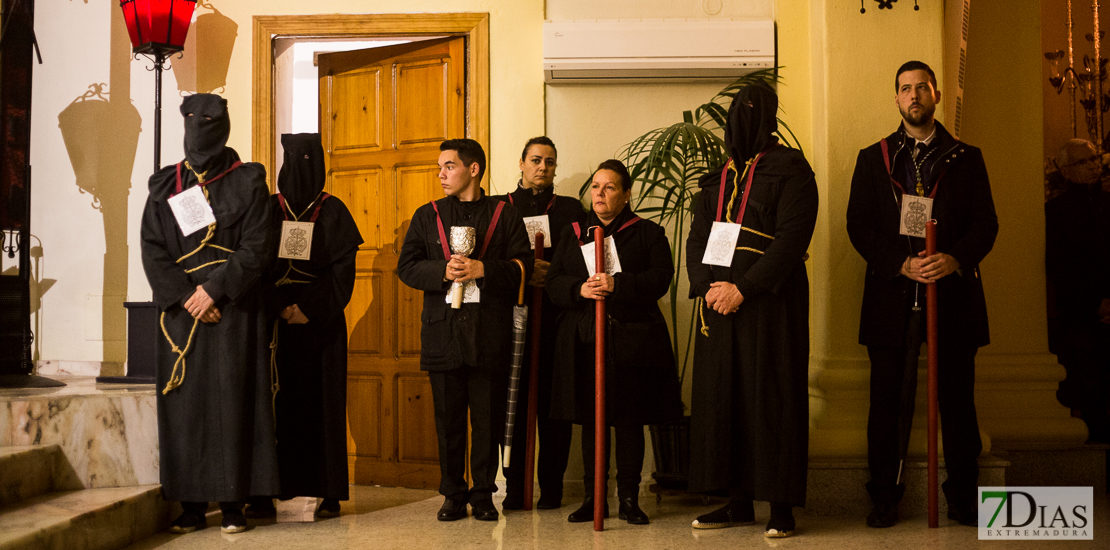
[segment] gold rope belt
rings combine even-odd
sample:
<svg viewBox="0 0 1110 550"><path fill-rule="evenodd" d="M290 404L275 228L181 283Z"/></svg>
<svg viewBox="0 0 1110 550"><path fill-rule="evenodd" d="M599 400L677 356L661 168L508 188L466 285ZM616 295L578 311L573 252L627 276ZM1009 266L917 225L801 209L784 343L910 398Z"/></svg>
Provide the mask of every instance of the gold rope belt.
<svg viewBox="0 0 1110 550"><path fill-rule="evenodd" d="M183 384L187 367L186 362L186 354L190 351L200 318L195 318L184 348L179 348L172 339L164 323L165 312L161 312L160 323L162 331L173 352L177 355L170 377L162 392L164 396ZM210 247L230 253L234 252L229 249L209 242L214 236L217 223L208 224L207 233L197 248L176 260L177 264L199 252L206 247ZM227 262L227 258L212 261L190 269L185 269L185 273L192 273L206 267ZM210 204L209 194L206 187L201 187L205 197ZM178 371L179 365L181 370L179 376Z"/></svg>
<svg viewBox="0 0 1110 550"><path fill-rule="evenodd" d="M292 279L289 277L290 273L294 271L311 278L316 278L316 275L300 270L294 267L291 260L289 260L288 267L284 275L279 280L274 283L277 288L289 284L293 284L297 283L302 284L310 284L312 281L304 281Z"/></svg>

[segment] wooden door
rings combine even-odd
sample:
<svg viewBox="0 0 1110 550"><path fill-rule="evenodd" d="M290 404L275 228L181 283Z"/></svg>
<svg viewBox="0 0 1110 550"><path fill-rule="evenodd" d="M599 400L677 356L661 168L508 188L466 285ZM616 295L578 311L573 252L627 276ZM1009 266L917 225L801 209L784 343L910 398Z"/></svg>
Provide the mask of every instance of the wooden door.
<svg viewBox="0 0 1110 550"><path fill-rule="evenodd" d="M352 483L436 489L439 482L438 451L431 390L426 373L419 370L421 293L402 284L396 276L397 257L415 209L444 195L438 179L438 146L444 139L465 137L465 50L463 37L319 55L320 118L328 169L327 191L343 200L351 212L365 241L357 255L355 291L346 312L349 336L347 389L348 455Z"/></svg>

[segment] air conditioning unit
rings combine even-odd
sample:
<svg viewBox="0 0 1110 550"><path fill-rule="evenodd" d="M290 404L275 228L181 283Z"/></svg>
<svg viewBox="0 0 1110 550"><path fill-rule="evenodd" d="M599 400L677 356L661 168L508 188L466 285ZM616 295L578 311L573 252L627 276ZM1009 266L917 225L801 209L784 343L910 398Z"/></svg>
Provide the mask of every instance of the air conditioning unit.
<svg viewBox="0 0 1110 550"><path fill-rule="evenodd" d="M655 20L564 20L544 22L544 71L546 83L607 83L718 80L730 80L755 71L775 67L775 29L773 20L685 19L680 20L659 19Z"/></svg>

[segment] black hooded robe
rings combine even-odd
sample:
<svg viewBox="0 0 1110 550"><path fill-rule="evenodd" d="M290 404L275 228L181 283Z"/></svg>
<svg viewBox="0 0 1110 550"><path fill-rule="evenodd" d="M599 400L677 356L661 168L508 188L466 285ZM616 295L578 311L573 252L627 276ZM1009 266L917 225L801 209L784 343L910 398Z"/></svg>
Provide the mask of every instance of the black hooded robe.
<svg viewBox="0 0 1110 550"><path fill-rule="evenodd" d="M219 179L215 178L240 160L234 150L223 146L226 141L226 103L215 95L199 94L184 99L181 112L209 113L223 129L200 124L200 133L222 133L224 139L205 151L203 139L198 139L194 117L186 118L186 154L206 168L206 187L217 223L210 243L232 251L206 246L178 263L178 259L199 247L207 232L203 229L184 237L167 203L180 175L182 191L198 184L198 178L182 163L165 167L152 175L141 225L142 261L165 329L178 347L187 350L183 384L163 394L178 355L163 333L158 333L156 351L156 372L161 484L164 498L173 501L200 502L236 502L255 494L274 494L279 490L269 368L270 327L261 308L259 278L272 261L271 217L264 168L256 163L241 164ZM201 284L223 316L216 324L197 323L190 339L195 320L183 306Z"/></svg>
<svg viewBox="0 0 1110 550"><path fill-rule="evenodd" d="M282 496L305 496L347 500L349 496L346 429L347 328L344 310L353 294L356 252L363 240L352 216L340 198L322 194L325 178L323 152L319 134L282 135L285 159L278 181L278 189L286 204L284 208L278 194L271 197L274 234L280 236L283 221L314 221L310 260L276 259L267 281L268 297L266 307L277 325L276 367L279 390L275 398L278 454ZM310 322L304 324L290 324L278 317L282 310L295 303Z"/></svg>
<svg viewBox="0 0 1110 550"><path fill-rule="evenodd" d="M692 297L704 298L713 281L726 281L734 283L745 299L734 314L720 315L703 303L699 305L699 329L695 334L695 360L692 391L689 489L696 491L730 490L751 499L804 506L807 480L809 407L808 384L809 331L808 322L808 279L804 262L818 212L818 194L813 172L800 151L776 145L772 134L776 105L763 98L763 111L740 117L735 106L730 111L730 128L751 128L761 120L760 139L734 135L729 139L734 160L751 158L761 151L768 151L757 163L731 267L711 266L701 262L717 211L721 182L721 166L701 180L701 199L697 202L687 244L687 267ZM736 173L731 167L726 174L722 217L735 222L744 194L740 192L729 209ZM738 160L742 173L744 160Z"/></svg>

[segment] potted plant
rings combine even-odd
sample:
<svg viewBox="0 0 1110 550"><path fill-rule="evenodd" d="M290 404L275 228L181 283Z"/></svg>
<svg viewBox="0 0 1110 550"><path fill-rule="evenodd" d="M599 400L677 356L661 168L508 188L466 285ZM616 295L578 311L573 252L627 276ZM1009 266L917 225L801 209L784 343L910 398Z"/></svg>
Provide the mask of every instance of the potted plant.
<svg viewBox="0 0 1110 550"><path fill-rule="evenodd" d="M775 68L757 71L741 77L724 88L706 103L692 111L683 111L683 121L664 128L654 129L632 140L618 154L628 168L633 181L634 207L638 213L668 229L675 272L669 290L670 304L669 311L672 341L680 383L684 383L692 349L696 301L679 296L679 277L684 277L684 246L693 208L700 196L698 181L711 170L720 168L730 158L723 137L729 106L738 89L762 79L775 86L782 81ZM656 467L655 479L663 489L685 489L689 454L689 415L680 420L665 424L650 426ZM783 145L800 148L797 138L780 117L778 136ZM689 322L682 331L686 334L685 345L680 348L679 301L690 310ZM588 180L579 191L582 197L588 192Z"/></svg>

